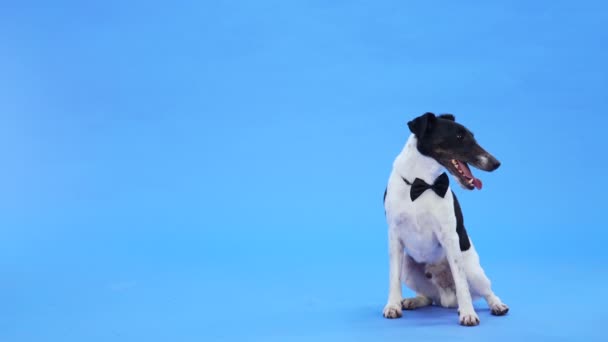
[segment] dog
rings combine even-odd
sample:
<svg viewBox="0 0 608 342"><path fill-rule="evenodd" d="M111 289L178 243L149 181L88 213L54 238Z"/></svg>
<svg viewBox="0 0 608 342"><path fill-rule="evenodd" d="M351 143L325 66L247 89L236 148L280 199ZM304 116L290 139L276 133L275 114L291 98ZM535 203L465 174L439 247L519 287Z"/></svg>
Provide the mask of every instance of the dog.
<svg viewBox="0 0 608 342"><path fill-rule="evenodd" d="M500 316L507 314L509 309L491 289L491 283L481 266L474 246L466 231L460 205L449 185L449 178L443 170L447 169L465 190L482 189L482 181L474 177L468 165L489 172L496 170L500 165L499 161L479 145L471 131L455 121L455 116L451 114L436 115L432 113L426 113L407 123L411 133L402 151L395 159L384 195L384 206L388 229L389 267L389 291L387 303L383 311L384 318L400 318L403 310L412 310L434 304L449 308L458 308L460 325L475 326L479 324L479 318L473 307L473 300L482 297L486 300L493 315ZM417 294L412 298L402 298L402 282Z"/></svg>

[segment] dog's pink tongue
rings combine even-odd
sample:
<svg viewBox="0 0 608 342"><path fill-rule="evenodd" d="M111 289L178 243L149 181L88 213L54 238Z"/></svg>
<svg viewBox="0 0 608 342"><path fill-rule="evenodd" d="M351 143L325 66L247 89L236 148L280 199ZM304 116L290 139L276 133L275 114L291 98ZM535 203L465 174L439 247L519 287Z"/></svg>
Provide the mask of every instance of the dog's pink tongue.
<svg viewBox="0 0 608 342"><path fill-rule="evenodd" d="M483 185L481 180L474 177L468 165L465 163L458 160L459 166L467 180L470 181L470 179L474 179L472 185L479 190L481 190Z"/></svg>
<svg viewBox="0 0 608 342"><path fill-rule="evenodd" d="M479 190L481 190L483 185L481 180L476 178L474 178L473 183L474 186Z"/></svg>

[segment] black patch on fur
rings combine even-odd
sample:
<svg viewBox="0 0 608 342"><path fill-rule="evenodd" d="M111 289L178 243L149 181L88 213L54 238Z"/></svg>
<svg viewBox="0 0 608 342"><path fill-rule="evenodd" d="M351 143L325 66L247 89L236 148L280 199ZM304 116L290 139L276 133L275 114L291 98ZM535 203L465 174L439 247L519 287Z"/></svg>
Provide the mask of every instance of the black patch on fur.
<svg viewBox="0 0 608 342"><path fill-rule="evenodd" d="M420 153L434 159L448 170L467 188L472 190L474 187L468 183L470 179L464 177L452 163L452 160L457 160L463 163L469 164L479 169L486 171L494 171L500 166L500 162L480 146L477 142L472 132L462 125L455 121L455 116L451 114L442 114L438 116L430 112L428 112L408 122L408 126L410 130L417 138L417 148ZM490 162L486 163L481 161L487 158Z"/></svg>
<svg viewBox="0 0 608 342"><path fill-rule="evenodd" d="M384 193L383 202L384 203L385 203L387 194L387 188L386 188Z"/></svg>
<svg viewBox="0 0 608 342"><path fill-rule="evenodd" d="M445 114L436 116L432 113L428 112L407 123L410 131L415 134L418 140L417 146L420 153L433 158L448 168L450 160L455 159L465 162L472 163L476 161L478 156L488 154L478 144L473 135L467 128L460 124L455 122L455 116L451 114Z"/></svg>
<svg viewBox="0 0 608 342"><path fill-rule="evenodd" d="M422 115L408 122L408 127L412 133L416 135L420 142L424 138L426 134L432 130L437 119L435 115L431 112L427 112Z"/></svg>
<svg viewBox="0 0 608 342"><path fill-rule="evenodd" d="M452 121L456 122L455 121L455 116L452 114L445 113L447 114L442 114L437 117L439 118L446 119Z"/></svg>
<svg viewBox="0 0 608 342"><path fill-rule="evenodd" d="M454 209L457 222L456 230L458 235L459 239L460 250L464 252L470 249L471 244L468 235L464 226L464 221L462 211L460 205L456 196L452 190L454 202Z"/></svg>

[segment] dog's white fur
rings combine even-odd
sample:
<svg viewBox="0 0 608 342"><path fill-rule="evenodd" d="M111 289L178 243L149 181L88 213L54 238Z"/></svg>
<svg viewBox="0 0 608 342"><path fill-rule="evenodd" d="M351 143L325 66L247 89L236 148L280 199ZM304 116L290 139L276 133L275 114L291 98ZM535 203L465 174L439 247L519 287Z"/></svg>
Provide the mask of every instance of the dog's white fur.
<svg viewBox="0 0 608 342"><path fill-rule="evenodd" d="M412 203L410 196L410 186L405 183L403 178L412 181L417 177L431 185L443 171L443 166L432 158L423 155L417 150L417 138L412 134L394 162L387 188L385 207L388 226L389 254L389 291L388 300L384 310L384 317L395 318L402 316L402 309L412 309L437 303L445 307L458 307L461 325L477 325L479 319L473 307L473 298L484 297L493 312L503 314L509 309L492 291L490 282L480 265L478 255L472 243L470 249L461 253L456 226L453 195L450 188L443 199L432 191L426 191ZM414 298L402 299L401 280L418 295ZM425 273L429 273L433 276L428 280Z"/></svg>

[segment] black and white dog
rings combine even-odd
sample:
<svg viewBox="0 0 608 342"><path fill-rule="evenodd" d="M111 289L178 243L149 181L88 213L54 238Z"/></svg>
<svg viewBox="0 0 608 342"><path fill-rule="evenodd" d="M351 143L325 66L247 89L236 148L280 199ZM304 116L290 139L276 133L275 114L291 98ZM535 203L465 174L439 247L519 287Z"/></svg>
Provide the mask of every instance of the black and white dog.
<svg viewBox="0 0 608 342"><path fill-rule="evenodd" d="M389 295L383 314L387 318L401 318L402 309L411 310L435 303L444 307L458 307L460 324L467 326L479 325L479 319L473 307L473 299L484 297L494 315L505 315L509 309L492 291L490 282L480 265L478 255L465 229L461 209L456 197L449 187L449 179L443 168L447 169L464 189L481 189L483 183L473 176L468 164L485 171L495 171L500 165L499 161L479 146L471 132L461 124L456 123L454 115L446 114L436 116L432 113L425 114L407 123L412 134L395 160L384 197L384 203L389 231ZM402 299L401 280L416 293L416 297Z"/></svg>

